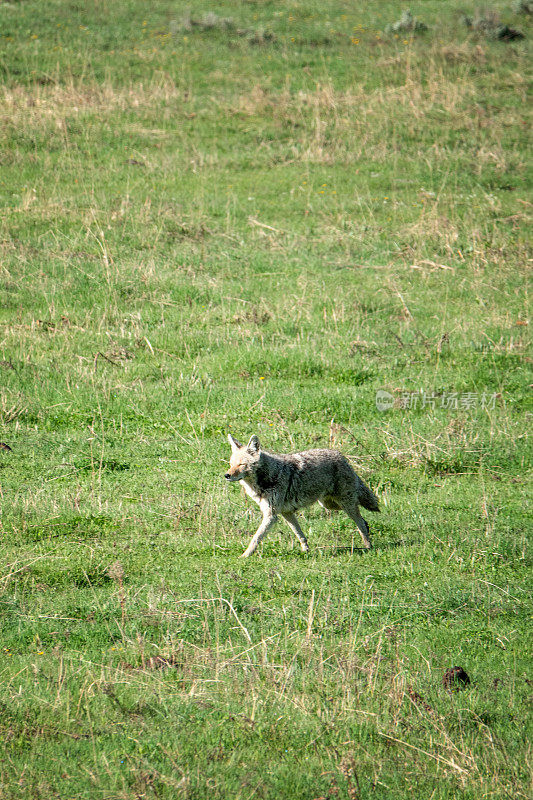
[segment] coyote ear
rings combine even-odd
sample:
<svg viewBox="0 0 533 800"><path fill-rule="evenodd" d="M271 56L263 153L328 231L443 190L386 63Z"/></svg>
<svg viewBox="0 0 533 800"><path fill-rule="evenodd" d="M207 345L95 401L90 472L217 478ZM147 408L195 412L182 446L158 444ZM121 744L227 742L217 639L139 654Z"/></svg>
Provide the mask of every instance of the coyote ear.
<svg viewBox="0 0 533 800"><path fill-rule="evenodd" d="M228 434L228 440L232 448L232 450L236 450L242 448L242 444L235 439L231 434Z"/></svg>
<svg viewBox="0 0 533 800"><path fill-rule="evenodd" d="M260 449L260 445L258 437L254 434L250 439L248 443L247 448L248 452L253 453L257 453Z"/></svg>

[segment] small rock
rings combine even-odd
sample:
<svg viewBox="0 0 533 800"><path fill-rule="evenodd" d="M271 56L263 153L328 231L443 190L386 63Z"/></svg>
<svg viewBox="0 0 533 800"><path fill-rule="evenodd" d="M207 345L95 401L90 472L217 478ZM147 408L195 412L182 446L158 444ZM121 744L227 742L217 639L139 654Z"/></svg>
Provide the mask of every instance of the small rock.
<svg viewBox="0 0 533 800"><path fill-rule="evenodd" d="M524 39L525 37L523 33L506 25L500 25L496 30L494 34L494 38L503 41L510 41Z"/></svg>
<svg viewBox="0 0 533 800"><path fill-rule="evenodd" d="M494 11L488 11L483 13L477 13L473 18L463 14L463 23L470 29L479 34L485 35L488 39L504 41L512 41L526 38L523 33L501 22L498 13Z"/></svg>
<svg viewBox="0 0 533 800"><path fill-rule="evenodd" d="M458 666L454 666L446 671L443 677L443 684L444 688L451 692L466 688L471 683L470 678L464 669Z"/></svg>
<svg viewBox="0 0 533 800"><path fill-rule="evenodd" d="M395 33L419 33L428 30L428 26L424 23L412 15L410 9L406 9L402 14L399 20L386 26L385 31L386 34Z"/></svg>

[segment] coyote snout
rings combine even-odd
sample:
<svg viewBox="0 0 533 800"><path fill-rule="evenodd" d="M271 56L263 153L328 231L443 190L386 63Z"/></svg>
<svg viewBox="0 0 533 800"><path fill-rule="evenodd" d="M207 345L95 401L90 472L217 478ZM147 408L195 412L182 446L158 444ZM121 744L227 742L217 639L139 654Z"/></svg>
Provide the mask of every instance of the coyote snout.
<svg viewBox="0 0 533 800"><path fill-rule="evenodd" d="M315 502L330 510L343 510L355 523L361 535L365 549L370 549L369 528L359 511L359 506L375 512L379 511L378 499L355 472L346 458L338 451L323 449L315 449L292 454L274 454L261 449L257 435L252 436L247 445L243 445L228 434L228 439L231 446L230 469L224 476L229 482L239 481L248 495L258 504L263 514L263 520L242 557L251 555L281 514L298 539L303 553L309 550L306 538L298 523L294 512Z"/></svg>
<svg viewBox="0 0 533 800"><path fill-rule="evenodd" d="M243 478L244 474L237 470L235 471L230 471L226 473L224 477L229 481L232 482L240 480Z"/></svg>

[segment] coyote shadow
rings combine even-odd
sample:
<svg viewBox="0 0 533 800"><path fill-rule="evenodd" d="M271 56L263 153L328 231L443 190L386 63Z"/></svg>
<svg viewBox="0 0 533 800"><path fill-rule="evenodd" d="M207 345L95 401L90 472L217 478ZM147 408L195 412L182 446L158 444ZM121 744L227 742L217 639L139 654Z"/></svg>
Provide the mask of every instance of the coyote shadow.
<svg viewBox="0 0 533 800"><path fill-rule="evenodd" d="M403 541L388 542L381 544L373 544L371 551L361 546L339 545L323 545L315 546L313 549L321 551L328 551L332 555L337 555L345 553L372 553L372 551L382 551L391 550L416 544L415 540L407 540Z"/></svg>

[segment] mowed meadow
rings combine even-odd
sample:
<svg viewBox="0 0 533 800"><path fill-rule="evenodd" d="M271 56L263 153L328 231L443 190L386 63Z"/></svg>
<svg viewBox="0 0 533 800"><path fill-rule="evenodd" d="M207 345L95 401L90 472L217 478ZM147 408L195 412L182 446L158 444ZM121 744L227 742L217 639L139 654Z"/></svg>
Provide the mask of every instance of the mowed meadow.
<svg viewBox="0 0 533 800"><path fill-rule="evenodd" d="M0 795L3 800L183 798L322 800L526 798L530 790L531 608L529 415L532 380L527 276L532 264L527 237L531 216L528 86L532 17L509 2L494 2L484 24L473 2L411 2L411 12L428 30L388 30L407 7L401 2L220 2L213 6L172 1L24 0L0 4L0 438L1 554L0 583ZM366 553L349 517L314 507L299 515L311 548L306 556L282 521L250 559L239 559L261 517L237 485L227 485L228 432L245 441L254 433L273 452L332 446L343 451L380 498L381 515L366 513L375 549ZM448 687L442 681L450 666L463 667L471 683ZM488 22L518 29L525 39L496 40Z"/></svg>

